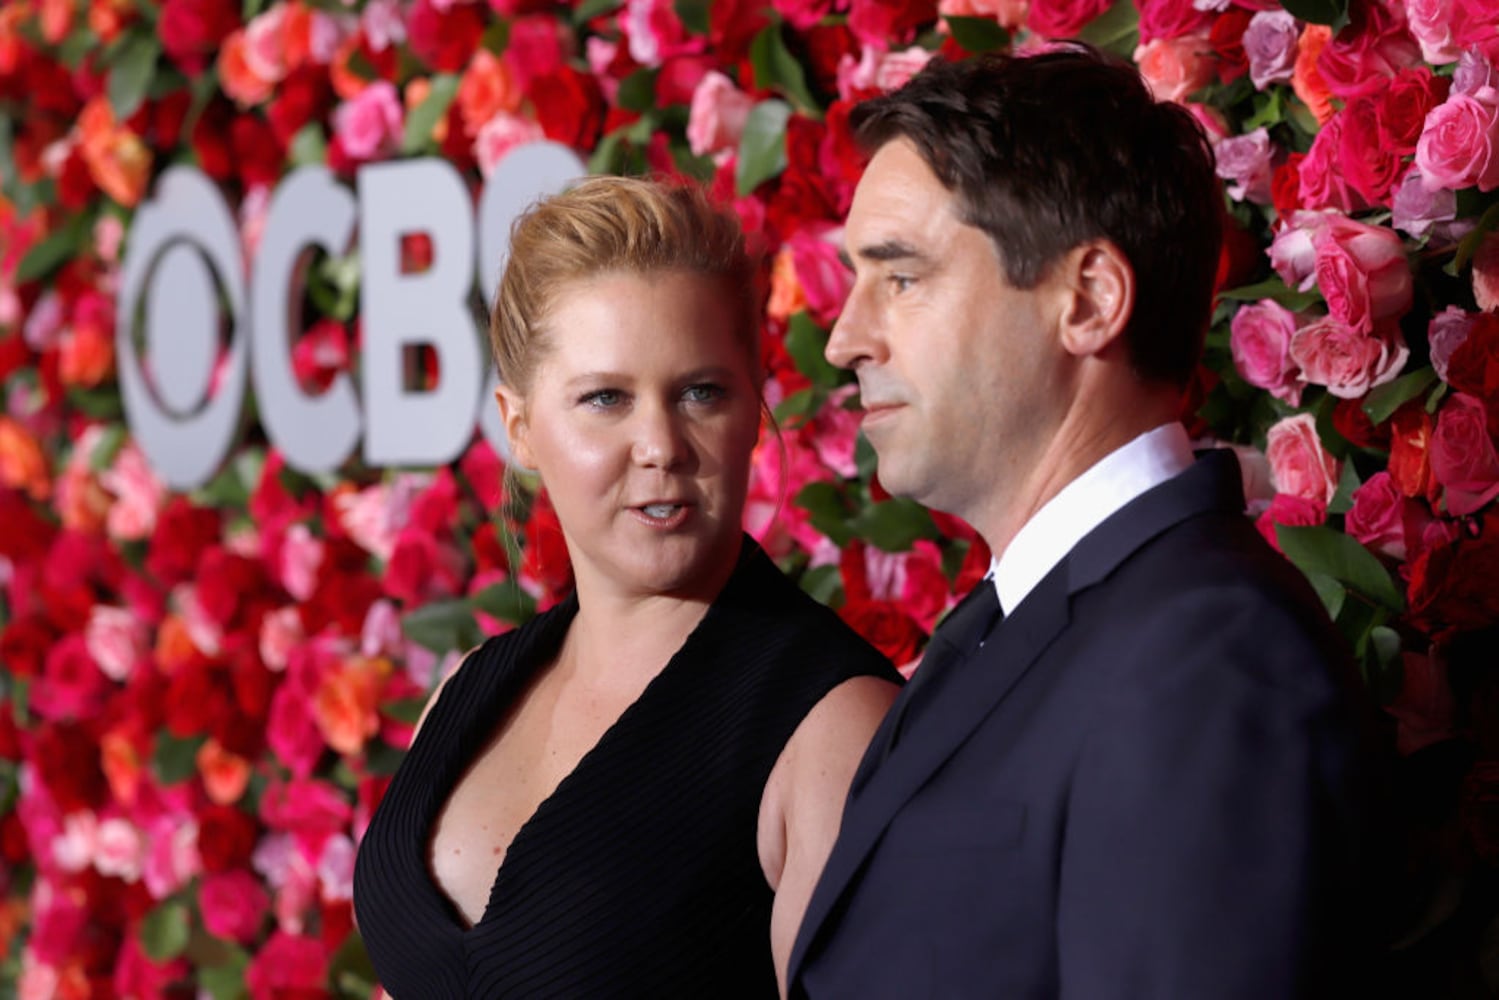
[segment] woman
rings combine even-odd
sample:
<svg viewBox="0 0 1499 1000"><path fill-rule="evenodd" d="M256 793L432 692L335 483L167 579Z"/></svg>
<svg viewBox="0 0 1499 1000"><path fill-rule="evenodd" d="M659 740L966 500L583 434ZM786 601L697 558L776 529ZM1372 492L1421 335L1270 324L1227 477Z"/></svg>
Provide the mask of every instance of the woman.
<svg viewBox="0 0 1499 1000"><path fill-rule="evenodd" d="M439 690L361 845L355 877L356 913L376 970L393 996L723 997L775 995L805 906L831 846L853 770L896 691L897 675L875 651L787 580L740 527L761 411L754 270L737 224L694 189L599 177L540 204L518 221L491 322L491 342L504 382L498 398L514 459L537 472L558 513L577 585L568 601L477 649Z"/></svg>

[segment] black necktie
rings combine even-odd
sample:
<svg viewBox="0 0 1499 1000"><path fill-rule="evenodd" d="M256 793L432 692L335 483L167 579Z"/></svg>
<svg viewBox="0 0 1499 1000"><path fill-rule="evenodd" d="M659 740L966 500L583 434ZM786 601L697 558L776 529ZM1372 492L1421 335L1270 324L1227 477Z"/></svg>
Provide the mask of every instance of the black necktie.
<svg viewBox="0 0 1499 1000"><path fill-rule="evenodd" d="M1002 613L993 579L985 578L978 583L951 612L932 635L922 661L906 690L897 715L892 723L884 757L888 756L895 746L914 706L919 714L921 706L931 700L940 677L974 652L1002 617Z"/></svg>

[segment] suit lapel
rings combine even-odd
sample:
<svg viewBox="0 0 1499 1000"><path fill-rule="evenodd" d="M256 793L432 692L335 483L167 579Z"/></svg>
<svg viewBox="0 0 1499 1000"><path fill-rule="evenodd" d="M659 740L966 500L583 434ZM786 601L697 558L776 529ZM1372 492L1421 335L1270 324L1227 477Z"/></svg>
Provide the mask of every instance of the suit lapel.
<svg viewBox="0 0 1499 1000"><path fill-rule="evenodd" d="M1136 549L1179 522L1210 510L1243 511L1243 495L1237 460L1231 451L1210 451L1186 472L1136 498L1087 535L1008 616L970 662L947 664L921 692L927 703L920 707L926 726L912 719L895 750L881 762L874 755L888 741L892 718L918 685L908 687L877 733L856 778L835 846L808 906L791 956L789 981L794 984L801 964L831 913L899 810L966 740L1034 664L1068 623L1071 596L1103 580Z"/></svg>

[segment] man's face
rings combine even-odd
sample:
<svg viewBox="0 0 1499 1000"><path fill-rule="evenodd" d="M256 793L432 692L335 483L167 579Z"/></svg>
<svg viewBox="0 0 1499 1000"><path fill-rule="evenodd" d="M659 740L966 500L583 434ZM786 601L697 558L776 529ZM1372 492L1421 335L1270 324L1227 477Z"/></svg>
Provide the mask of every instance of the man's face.
<svg viewBox="0 0 1499 1000"><path fill-rule="evenodd" d="M879 480L887 490L978 523L986 511L998 510L1032 473L1065 407L1067 367L1055 333L1064 298L1052 274L1028 291L1009 284L994 245L984 232L959 220L954 194L945 189L910 142L899 138L878 149L857 188L845 230L846 249L855 271L855 282L825 351L830 362L856 372L865 409L862 429L877 452Z"/></svg>

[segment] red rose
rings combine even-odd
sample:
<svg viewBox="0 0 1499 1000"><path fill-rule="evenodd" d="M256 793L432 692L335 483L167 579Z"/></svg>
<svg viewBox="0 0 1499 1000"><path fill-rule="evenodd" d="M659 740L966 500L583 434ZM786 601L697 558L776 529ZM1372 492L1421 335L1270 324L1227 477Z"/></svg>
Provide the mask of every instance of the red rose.
<svg viewBox="0 0 1499 1000"><path fill-rule="evenodd" d="M564 40L563 29L554 15L522 17L510 23L507 42L503 57L506 65L514 74L515 82L521 89L530 92L536 79L556 72L565 65Z"/></svg>
<svg viewBox="0 0 1499 1000"><path fill-rule="evenodd" d="M0 632L0 660L8 674L20 678L34 677L40 674L48 651L58 635L39 613L11 620Z"/></svg>
<svg viewBox="0 0 1499 1000"><path fill-rule="evenodd" d="M685 54L672 57L663 63L655 80L655 95L659 106L690 105L696 88L708 71L718 67L716 59L703 55ZM545 120L538 109L538 118L545 125Z"/></svg>
<svg viewBox="0 0 1499 1000"><path fill-rule="evenodd" d="M317 584L311 597L297 606L306 634L314 634L330 626L347 635L359 635L370 605L382 595L379 581L370 575L365 552L348 539L329 539L326 543L323 560L318 569Z"/></svg>
<svg viewBox="0 0 1499 1000"><path fill-rule="evenodd" d="M20 491L0 487L0 524L6 525L6 531L0 531L0 556L5 556L18 565L35 563L50 547L56 534L56 528L38 514Z"/></svg>
<svg viewBox="0 0 1499 1000"><path fill-rule="evenodd" d="M1387 424L1374 425L1364 410L1361 401L1357 399L1339 399L1333 411L1333 426L1342 437L1358 447L1375 450L1389 450L1391 429Z"/></svg>
<svg viewBox="0 0 1499 1000"><path fill-rule="evenodd" d="M211 546L201 555L196 574L197 595L203 611L211 619L224 628L231 627L236 615L249 599L267 585L262 564L217 546Z"/></svg>
<svg viewBox="0 0 1499 1000"><path fill-rule="evenodd" d="M186 89L174 91L149 104L150 114L145 136L152 145L160 150L176 147L181 139L181 131L191 104L191 97Z"/></svg>
<svg viewBox="0 0 1499 1000"><path fill-rule="evenodd" d="M95 195L96 186L80 147L75 146L69 153L56 180L59 204L63 207L75 211L84 208Z"/></svg>
<svg viewBox="0 0 1499 1000"><path fill-rule="evenodd" d="M805 64L811 72L811 81L818 90L829 93L837 93L838 65L845 55L858 59L859 43L844 23L816 25L802 34L802 40L807 49Z"/></svg>
<svg viewBox="0 0 1499 1000"><path fill-rule="evenodd" d="M1499 399L1499 316L1487 312L1476 315L1465 340L1454 350L1448 363L1448 381L1455 388L1481 399L1487 404Z"/></svg>
<svg viewBox="0 0 1499 1000"><path fill-rule="evenodd" d="M191 579L201 553L220 539L221 515L214 510L197 507L184 497L173 496L158 515L157 526L151 537L146 563L147 570L164 586L168 587Z"/></svg>
<svg viewBox="0 0 1499 1000"><path fill-rule="evenodd" d="M240 179L246 187L273 186L280 177L285 157L285 151L268 123L255 114L242 114L234 120L231 127L231 143Z"/></svg>
<svg viewBox="0 0 1499 1000"><path fill-rule="evenodd" d="M194 660L179 666L170 678L164 704L163 723L168 732L179 739L210 732L224 715L233 711L222 669L203 660Z"/></svg>
<svg viewBox="0 0 1499 1000"><path fill-rule="evenodd" d="M98 716L112 687L109 680L95 663L81 634L73 634L62 639L48 651L41 675L37 677L31 690L30 707L38 716L57 721L66 719L91 720Z"/></svg>
<svg viewBox="0 0 1499 1000"><path fill-rule="evenodd" d="M1402 71L1378 97L1378 115L1381 144L1387 152L1398 157L1414 153L1428 113L1446 100L1451 82L1449 78L1434 76L1426 66Z"/></svg>
<svg viewBox="0 0 1499 1000"><path fill-rule="evenodd" d="M30 749L30 759L57 805L64 814L95 807L102 802L107 791L107 783L101 767L96 738L87 730L75 722L42 725L35 730Z"/></svg>
<svg viewBox="0 0 1499 1000"><path fill-rule="evenodd" d="M165 53L192 78L201 75L208 57L239 24L239 5L231 0L165 0L158 15L156 29Z"/></svg>
<svg viewBox="0 0 1499 1000"><path fill-rule="evenodd" d="M1280 551L1280 544L1275 528L1280 525L1295 526L1319 526L1326 522L1326 504L1322 501L1284 493L1277 493L1269 506L1256 520L1256 527L1271 546Z"/></svg>
<svg viewBox="0 0 1499 1000"><path fill-rule="evenodd" d="M203 867L206 872L222 872L246 866L256 845L260 827L256 819L239 808L227 805L210 805L197 814L199 830L197 839Z"/></svg>
<svg viewBox="0 0 1499 1000"><path fill-rule="evenodd" d="M1493 581L1499 578L1499 544L1495 538L1495 529L1486 525L1478 538L1461 539L1452 544L1435 546L1418 555L1410 565L1408 592L1410 615L1413 622L1426 629L1435 631L1447 628L1463 631L1477 630L1499 622L1499 593L1493 586Z"/></svg>
<svg viewBox="0 0 1499 1000"><path fill-rule="evenodd" d="M289 145L296 134L309 122L324 116L332 106L333 96L325 68L307 64L294 71L278 86L276 96L267 107L266 112L271 128L282 147Z"/></svg>
<svg viewBox="0 0 1499 1000"><path fill-rule="evenodd" d="M561 527L549 499L544 492L537 497L523 531L525 541L520 576L542 585L545 604L554 603L571 588L573 579L570 559Z"/></svg>
<svg viewBox="0 0 1499 1000"><path fill-rule="evenodd" d="M529 92L538 118L548 138L576 149L592 149L599 139L603 116L603 100L596 78L565 65L554 72L538 78Z"/></svg>
<svg viewBox="0 0 1499 1000"><path fill-rule="evenodd" d="M908 665L915 659L927 636L913 618L898 604L890 600L848 600L839 611L840 617L896 665Z"/></svg>
<svg viewBox="0 0 1499 1000"><path fill-rule="evenodd" d="M1499 761L1486 760L1475 763L1464 781L1461 808L1462 825L1468 834L1477 855L1486 865L1499 866Z"/></svg>
<svg viewBox="0 0 1499 1000"><path fill-rule="evenodd" d="M758 33L770 23L764 13L765 5L759 0L722 0L709 5L709 44L723 64L733 64L747 57L751 43ZM817 28L811 28L804 36L817 33Z"/></svg>
<svg viewBox="0 0 1499 1000"><path fill-rule="evenodd" d="M1384 552L1396 559L1404 560L1407 551L1404 510L1407 499L1398 489L1388 471L1380 471L1355 489L1352 496L1353 506L1346 514L1345 525L1347 533L1369 548Z"/></svg>
<svg viewBox="0 0 1499 1000"><path fill-rule="evenodd" d="M1399 152L1385 144L1385 134L1376 96L1363 96L1353 100L1341 112L1342 127L1339 146L1341 166L1349 184L1371 204L1383 204L1405 171L1406 166Z"/></svg>
<svg viewBox="0 0 1499 1000"><path fill-rule="evenodd" d="M1419 66L1422 61L1420 48L1406 30L1403 6L1370 1L1350 4L1350 24L1330 39L1317 58L1316 68L1331 93L1347 101L1359 96L1382 91L1400 70Z"/></svg>
<svg viewBox="0 0 1499 1000"><path fill-rule="evenodd" d="M411 51L434 71L456 73L462 71L478 47L485 28L484 15L480 6L475 4L453 4L444 11L439 9L429 0L416 0L407 17L408 39Z"/></svg>
<svg viewBox="0 0 1499 1000"><path fill-rule="evenodd" d="M1430 463L1435 478L1444 487L1443 501L1448 514L1463 516L1476 512L1499 494L1499 459L1487 426L1487 417L1482 402L1469 395L1459 392L1453 394L1442 406L1430 443Z"/></svg>
<svg viewBox="0 0 1499 1000"><path fill-rule="evenodd" d="M194 124L189 140L201 170L215 180L222 181L229 179L233 172L233 160L231 150L229 130L233 112L227 101L216 99L209 104Z"/></svg>
<svg viewBox="0 0 1499 1000"><path fill-rule="evenodd" d="M1218 60L1218 77L1224 83L1231 83L1249 71L1249 60L1243 45L1243 36L1253 16L1253 12L1237 7L1230 7L1212 21L1209 33L1209 39Z"/></svg>
<svg viewBox="0 0 1499 1000"><path fill-rule="evenodd" d="M1434 498L1437 484L1431 468L1429 451L1432 428L1432 421L1422 405L1407 404L1399 409L1391 419L1391 437L1388 470L1401 492L1408 497Z"/></svg>
<svg viewBox="0 0 1499 1000"><path fill-rule="evenodd" d="M907 44L914 38L917 27L934 19L937 15L937 0L853 0L848 16L848 27L862 42L883 48L892 48Z"/></svg>
<svg viewBox="0 0 1499 1000"><path fill-rule="evenodd" d="M1300 192L1300 170L1306 154L1293 151L1282 164L1274 169L1271 182L1272 202L1278 216L1283 219L1289 218L1292 213L1303 207Z"/></svg>
<svg viewBox="0 0 1499 1000"><path fill-rule="evenodd" d="M245 983L252 1000L270 1000L274 998L327 996L326 983L330 951L317 939L293 935L278 929L258 951L246 970Z"/></svg>

